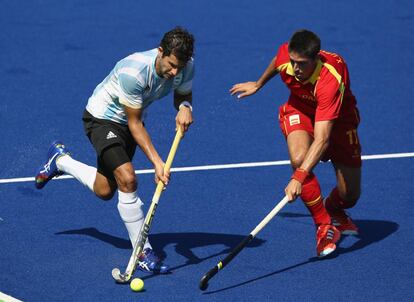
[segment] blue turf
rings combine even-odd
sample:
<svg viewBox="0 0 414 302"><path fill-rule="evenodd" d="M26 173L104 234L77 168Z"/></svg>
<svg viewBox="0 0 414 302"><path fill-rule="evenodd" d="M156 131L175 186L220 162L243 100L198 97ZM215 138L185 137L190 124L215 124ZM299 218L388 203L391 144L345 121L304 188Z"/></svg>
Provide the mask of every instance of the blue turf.
<svg viewBox="0 0 414 302"><path fill-rule="evenodd" d="M344 56L349 66L353 90L358 100L362 118L360 133L364 154L414 152L414 138L412 96L414 36L414 5L412 1L334 1L296 1L284 4L273 1L146 1L94 1L2 1L0 13L0 72L2 83L0 109L1 149L0 179L31 176L44 158L50 142L57 138L66 143L77 158L91 165L95 164L94 152L84 134L80 118L88 97L117 61L130 53L155 47L164 32L178 24L187 27L196 37L196 76L194 84L194 125L180 146L175 161L175 166L185 166L280 160L287 159L286 146L277 124L277 106L286 100L287 91L279 79L273 80L258 94L238 103L227 92L234 83L256 79L269 63L279 44L287 40L294 29L308 27L320 35L325 49L338 52ZM43 191L36 191L30 182L0 184L0 291L27 301L276 301L307 301L324 300L347 301L413 301L414 240L412 235L414 210L412 200L414 167L412 158L365 161L363 167L363 193L357 207L350 211L361 229L361 238L343 238L338 255L323 261L315 260L314 230L309 215L300 201L287 206L234 261L213 279L207 292L198 291L198 279L252 230L281 197L291 169L285 166L175 173L168 189L161 198L151 233L152 243L174 270L167 276L148 276L138 273L145 281L145 293L132 293L128 287L114 284L109 271L116 266L125 267L131 251L127 235L117 213L116 201L102 202L73 180L52 181ZM160 153L166 156L174 134L174 113L171 96L151 106L147 126ZM323 190L326 195L334 184L333 173L328 163L316 168ZM140 175L140 192L148 207L154 188L153 175ZM138 153L134 162L137 169L151 168L148 161Z"/></svg>

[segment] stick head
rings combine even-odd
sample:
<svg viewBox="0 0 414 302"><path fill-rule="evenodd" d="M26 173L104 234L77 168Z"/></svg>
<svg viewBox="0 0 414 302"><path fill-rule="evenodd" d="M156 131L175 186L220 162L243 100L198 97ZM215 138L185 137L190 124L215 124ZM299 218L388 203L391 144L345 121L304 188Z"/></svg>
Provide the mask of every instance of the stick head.
<svg viewBox="0 0 414 302"><path fill-rule="evenodd" d="M121 273L119 268L114 268L112 271L112 276L114 280L118 283L123 283L123 284L128 282L130 278L131 277L126 274L123 274Z"/></svg>
<svg viewBox="0 0 414 302"><path fill-rule="evenodd" d="M208 283L209 279L207 275L204 275L201 279L199 285L200 290L205 291L208 287Z"/></svg>

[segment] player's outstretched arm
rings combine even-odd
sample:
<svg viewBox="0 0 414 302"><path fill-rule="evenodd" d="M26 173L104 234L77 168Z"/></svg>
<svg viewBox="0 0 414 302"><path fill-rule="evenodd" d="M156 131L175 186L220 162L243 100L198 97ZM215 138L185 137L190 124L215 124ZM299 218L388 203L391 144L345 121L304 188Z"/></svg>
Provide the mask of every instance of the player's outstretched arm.
<svg viewBox="0 0 414 302"><path fill-rule="evenodd" d="M232 95L237 95L238 100L239 99L244 97L249 96L255 93L263 87L267 82L268 81L276 75L278 74L278 70L276 69L275 64L276 57L274 57L260 78L255 82L247 82L236 84L230 89L231 96Z"/></svg>
<svg viewBox="0 0 414 302"><path fill-rule="evenodd" d="M164 163L154 146L149 135L144 126L141 120L142 113L142 109L136 109L125 106L124 108L128 118L128 126L137 144L141 149L150 161L154 166L155 172L155 182L157 183L161 180L167 186L169 179L169 172L164 172Z"/></svg>

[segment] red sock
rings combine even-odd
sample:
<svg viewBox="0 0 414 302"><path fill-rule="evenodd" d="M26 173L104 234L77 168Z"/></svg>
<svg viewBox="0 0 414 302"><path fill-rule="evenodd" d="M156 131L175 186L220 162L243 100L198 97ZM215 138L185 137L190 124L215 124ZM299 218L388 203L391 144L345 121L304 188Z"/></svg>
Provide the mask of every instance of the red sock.
<svg viewBox="0 0 414 302"><path fill-rule="evenodd" d="M310 173L308 177L305 180L302 185L302 190L301 197L306 206L310 212L314 221L317 226L323 224L331 224L331 219L323 204L322 199L320 187L319 183L316 177L313 173Z"/></svg>
<svg viewBox="0 0 414 302"><path fill-rule="evenodd" d="M338 190L336 186L331 192L327 199L326 198L325 206L328 211L336 216L342 216L347 217L345 213L344 209L347 208L346 203L346 201L341 198Z"/></svg>

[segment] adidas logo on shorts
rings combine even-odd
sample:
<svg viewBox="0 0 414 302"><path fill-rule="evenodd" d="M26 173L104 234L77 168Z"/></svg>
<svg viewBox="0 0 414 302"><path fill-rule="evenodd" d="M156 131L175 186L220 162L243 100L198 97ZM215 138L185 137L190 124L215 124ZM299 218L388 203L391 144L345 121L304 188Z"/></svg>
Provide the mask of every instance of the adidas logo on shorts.
<svg viewBox="0 0 414 302"><path fill-rule="evenodd" d="M118 137L111 131L109 131L106 137L106 139L110 139Z"/></svg>

